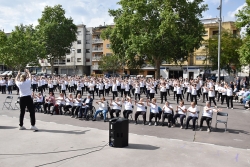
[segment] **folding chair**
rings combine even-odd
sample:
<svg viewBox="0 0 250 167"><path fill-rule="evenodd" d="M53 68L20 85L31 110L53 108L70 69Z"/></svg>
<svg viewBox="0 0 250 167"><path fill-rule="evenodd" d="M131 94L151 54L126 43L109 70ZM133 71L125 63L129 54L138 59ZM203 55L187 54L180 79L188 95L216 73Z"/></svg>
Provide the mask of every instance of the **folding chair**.
<svg viewBox="0 0 250 167"><path fill-rule="evenodd" d="M12 104L13 98L13 96L7 96L4 103L3 104L2 110L5 108L9 110L10 109L14 109L11 104Z"/></svg>
<svg viewBox="0 0 250 167"><path fill-rule="evenodd" d="M134 106L132 104L132 113L129 114L131 122L132 120L133 122L133 114Z"/></svg>
<svg viewBox="0 0 250 167"><path fill-rule="evenodd" d="M222 112L217 112L216 119L215 129L216 127L217 129L217 123L223 123L225 126L225 133L227 129L228 115L228 113ZM226 120L218 120L218 116L225 117L226 117Z"/></svg>
<svg viewBox="0 0 250 167"><path fill-rule="evenodd" d="M19 105L20 101L20 97L17 97L17 101L16 101L13 109L15 110L16 108L17 110L20 109L20 103Z"/></svg>

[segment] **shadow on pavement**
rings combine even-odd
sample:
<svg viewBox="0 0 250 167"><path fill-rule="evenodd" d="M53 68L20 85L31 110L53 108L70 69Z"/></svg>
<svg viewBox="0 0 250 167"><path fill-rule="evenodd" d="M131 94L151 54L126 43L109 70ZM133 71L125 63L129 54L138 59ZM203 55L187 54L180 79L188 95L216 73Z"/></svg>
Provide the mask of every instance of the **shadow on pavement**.
<svg viewBox="0 0 250 167"><path fill-rule="evenodd" d="M17 129L19 127L7 126L0 126L0 129Z"/></svg>
<svg viewBox="0 0 250 167"><path fill-rule="evenodd" d="M250 135L250 132L249 132L242 130L228 129L227 129L226 133L230 133L237 134L242 133L243 134ZM213 128L212 132L225 133L225 129L223 128L218 129L217 127L217 129Z"/></svg>
<svg viewBox="0 0 250 167"><path fill-rule="evenodd" d="M76 130L68 131L56 130L52 130L38 129L40 130L36 132L41 132L56 133L71 134L76 134L77 135L84 134L89 131L91 130L82 131Z"/></svg>
<svg viewBox="0 0 250 167"><path fill-rule="evenodd" d="M128 149L132 149L147 150L155 150L160 148L155 146L144 144L130 144L130 142L128 147L124 147Z"/></svg>

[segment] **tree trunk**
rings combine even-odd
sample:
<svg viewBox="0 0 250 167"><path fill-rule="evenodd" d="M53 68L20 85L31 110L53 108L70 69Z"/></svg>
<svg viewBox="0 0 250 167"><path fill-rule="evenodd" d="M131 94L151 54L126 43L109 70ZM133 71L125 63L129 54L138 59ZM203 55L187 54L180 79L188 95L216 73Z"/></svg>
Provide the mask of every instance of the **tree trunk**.
<svg viewBox="0 0 250 167"><path fill-rule="evenodd" d="M158 59L156 59L155 62L156 68L155 77L156 79L160 79L160 71L161 61Z"/></svg>

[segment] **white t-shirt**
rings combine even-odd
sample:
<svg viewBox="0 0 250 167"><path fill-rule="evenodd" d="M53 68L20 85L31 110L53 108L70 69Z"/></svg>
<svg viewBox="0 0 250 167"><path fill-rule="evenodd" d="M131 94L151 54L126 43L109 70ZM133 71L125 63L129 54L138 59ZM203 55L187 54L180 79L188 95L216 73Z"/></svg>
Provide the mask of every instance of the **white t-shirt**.
<svg viewBox="0 0 250 167"><path fill-rule="evenodd" d="M210 97L215 97L215 92L212 88L212 90L209 90L208 95Z"/></svg>
<svg viewBox="0 0 250 167"><path fill-rule="evenodd" d="M184 105L182 107L180 105L177 111L178 111L178 114L185 114L182 110L185 110L186 108ZM181 109L183 109L181 110Z"/></svg>
<svg viewBox="0 0 250 167"><path fill-rule="evenodd" d="M213 115L213 110L211 109L211 110L207 110L208 108L207 106L204 107L203 116L212 118ZM207 110L207 111L206 110Z"/></svg>
<svg viewBox="0 0 250 167"><path fill-rule="evenodd" d="M170 110L174 108L170 105L168 106L164 105L163 107L164 113L168 113L172 114L172 110Z"/></svg>
<svg viewBox="0 0 250 167"><path fill-rule="evenodd" d="M132 111L133 110L132 106L133 106L131 102L126 101L125 100L124 105L125 110L131 110Z"/></svg>
<svg viewBox="0 0 250 167"><path fill-rule="evenodd" d="M159 113L158 106L157 104L155 105L151 103L150 102L151 112L154 113Z"/></svg>
<svg viewBox="0 0 250 167"><path fill-rule="evenodd" d="M197 108L196 107L192 108L194 107L190 107L189 106L188 111L191 111L189 114L189 116L194 117L198 117L197 110ZM195 114L191 113L191 112L195 112Z"/></svg>
<svg viewBox="0 0 250 167"><path fill-rule="evenodd" d="M137 111L142 111L146 112L145 103L145 102L142 103L145 105L137 104L139 103L136 104L137 108Z"/></svg>
<svg viewBox="0 0 250 167"><path fill-rule="evenodd" d="M105 101L97 103L99 104L99 110L107 110L108 109L107 102L108 101Z"/></svg>
<svg viewBox="0 0 250 167"><path fill-rule="evenodd" d="M32 94L31 89L31 80L29 79L25 79L27 80L23 82L17 81L16 84L18 86L20 94L20 97L27 96L31 96L31 92Z"/></svg>
<svg viewBox="0 0 250 167"><path fill-rule="evenodd" d="M119 102L114 102L113 100L112 105L113 108L111 109L117 110L121 110L121 107L118 105L122 105L121 104L120 100ZM117 103L119 104L116 104Z"/></svg>

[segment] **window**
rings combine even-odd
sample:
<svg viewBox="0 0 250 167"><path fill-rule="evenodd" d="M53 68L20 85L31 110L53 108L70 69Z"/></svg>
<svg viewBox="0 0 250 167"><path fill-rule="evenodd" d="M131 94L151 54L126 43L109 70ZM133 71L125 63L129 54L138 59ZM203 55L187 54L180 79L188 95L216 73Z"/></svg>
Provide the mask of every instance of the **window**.
<svg viewBox="0 0 250 167"><path fill-rule="evenodd" d="M86 62L90 62L90 58L86 58Z"/></svg>
<svg viewBox="0 0 250 167"><path fill-rule="evenodd" d="M77 44L81 44L81 40L77 40Z"/></svg>
<svg viewBox="0 0 250 167"><path fill-rule="evenodd" d="M77 58L77 62L81 62L81 58Z"/></svg>
<svg viewBox="0 0 250 167"><path fill-rule="evenodd" d="M213 35L218 35L219 33L219 31L213 31Z"/></svg>
<svg viewBox="0 0 250 167"><path fill-rule="evenodd" d="M113 54L111 53L106 53L106 56L111 56Z"/></svg>
<svg viewBox="0 0 250 167"><path fill-rule="evenodd" d="M106 48L110 48L110 44L106 44Z"/></svg>
<svg viewBox="0 0 250 167"><path fill-rule="evenodd" d="M77 49L77 53L81 53L81 49Z"/></svg>
<svg viewBox="0 0 250 167"><path fill-rule="evenodd" d="M86 49L86 53L90 53L90 49Z"/></svg>
<svg viewBox="0 0 250 167"><path fill-rule="evenodd" d="M81 35L82 34L81 31L77 31L77 35Z"/></svg>
<svg viewBox="0 0 250 167"><path fill-rule="evenodd" d="M70 62L70 58L67 58L67 62Z"/></svg>
<svg viewBox="0 0 250 167"><path fill-rule="evenodd" d="M90 44L90 41L88 40L86 40L86 44Z"/></svg>

